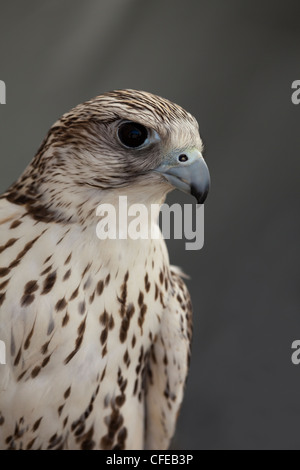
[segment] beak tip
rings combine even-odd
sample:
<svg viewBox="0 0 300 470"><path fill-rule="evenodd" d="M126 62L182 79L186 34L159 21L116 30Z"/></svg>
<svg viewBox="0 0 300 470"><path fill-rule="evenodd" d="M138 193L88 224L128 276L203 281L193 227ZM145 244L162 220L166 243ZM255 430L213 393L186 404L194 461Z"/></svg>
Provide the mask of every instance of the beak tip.
<svg viewBox="0 0 300 470"><path fill-rule="evenodd" d="M198 204L203 204L207 198L207 197L209 190L207 187L204 191L199 191L195 186L191 186L191 193L196 199Z"/></svg>

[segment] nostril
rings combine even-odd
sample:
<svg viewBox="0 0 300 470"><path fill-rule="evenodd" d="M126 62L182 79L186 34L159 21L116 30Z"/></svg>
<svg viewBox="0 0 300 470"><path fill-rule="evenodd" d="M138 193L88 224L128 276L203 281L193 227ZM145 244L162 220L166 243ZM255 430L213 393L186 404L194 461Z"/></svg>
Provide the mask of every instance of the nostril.
<svg viewBox="0 0 300 470"><path fill-rule="evenodd" d="M184 154L180 154L182 155L179 155L178 160L181 162L186 162L188 160L188 156Z"/></svg>

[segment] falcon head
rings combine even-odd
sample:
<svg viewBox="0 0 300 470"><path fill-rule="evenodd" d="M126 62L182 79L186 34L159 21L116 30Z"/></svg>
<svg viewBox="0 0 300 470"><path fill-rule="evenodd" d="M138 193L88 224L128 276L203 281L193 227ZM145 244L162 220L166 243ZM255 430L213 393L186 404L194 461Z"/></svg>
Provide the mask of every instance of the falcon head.
<svg viewBox="0 0 300 470"><path fill-rule="evenodd" d="M179 106L165 99L146 92L131 90L119 90L103 94L74 108L53 125L33 161L12 190L15 195L26 189L26 196L31 206L43 204L46 208L68 207L76 198L76 194L85 195L87 200L92 193L118 191L125 195L134 188L137 203L142 195L149 194L154 202L163 200L167 193L175 188L194 195L199 203L204 203L209 189L210 181L208 169L202 155L203 144L199 135L198 124L194 117Z"/></svg>

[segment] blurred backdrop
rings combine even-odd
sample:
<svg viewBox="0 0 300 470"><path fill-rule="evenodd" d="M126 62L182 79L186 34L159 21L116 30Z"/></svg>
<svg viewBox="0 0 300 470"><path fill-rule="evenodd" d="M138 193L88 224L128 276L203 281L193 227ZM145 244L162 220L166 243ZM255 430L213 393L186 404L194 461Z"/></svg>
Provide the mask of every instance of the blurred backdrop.
<svg viewBox="0 0 300 470"><path fill-rule="evenodd" d="M299 425L300 409L300 368L291 363L291 343L300 337L299 286L299 234L300 107L291 103L291 83L300 78L300 1L196 0L12 0L0 2L0 77L7 85L7 105L0 105L0 192L4 191L19 175L33 156L48 129L61 114L83 101L108 90L119 88L134 88L153 92L180 104L196 116L206 148L205 155L212 175L212 188L205 207L205 247L200 252L184 251L184 241L168 242L172 264L179 264L192 277L188 283L194 306L194 335L192 364L183 407L173 445L176 449L300 449ZM181 194L173 193L169 201L192 201Z"/></svg>

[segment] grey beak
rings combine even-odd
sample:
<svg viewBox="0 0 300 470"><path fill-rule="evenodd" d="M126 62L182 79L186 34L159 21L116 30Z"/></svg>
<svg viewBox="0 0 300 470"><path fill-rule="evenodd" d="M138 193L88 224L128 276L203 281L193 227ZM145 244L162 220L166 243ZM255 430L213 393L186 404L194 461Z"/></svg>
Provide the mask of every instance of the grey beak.
<svg viewBox="0 0 300 470"><path fill-rule="evenodd" d="M162 166L155 169L165 177L172 186L186 193L191 194L196 198L198 204L203 204L208 194L210 186L210 176L208 168L203 158L196 158L194 162L180 166L180 165L169 167L170 168Z"/></svg>

